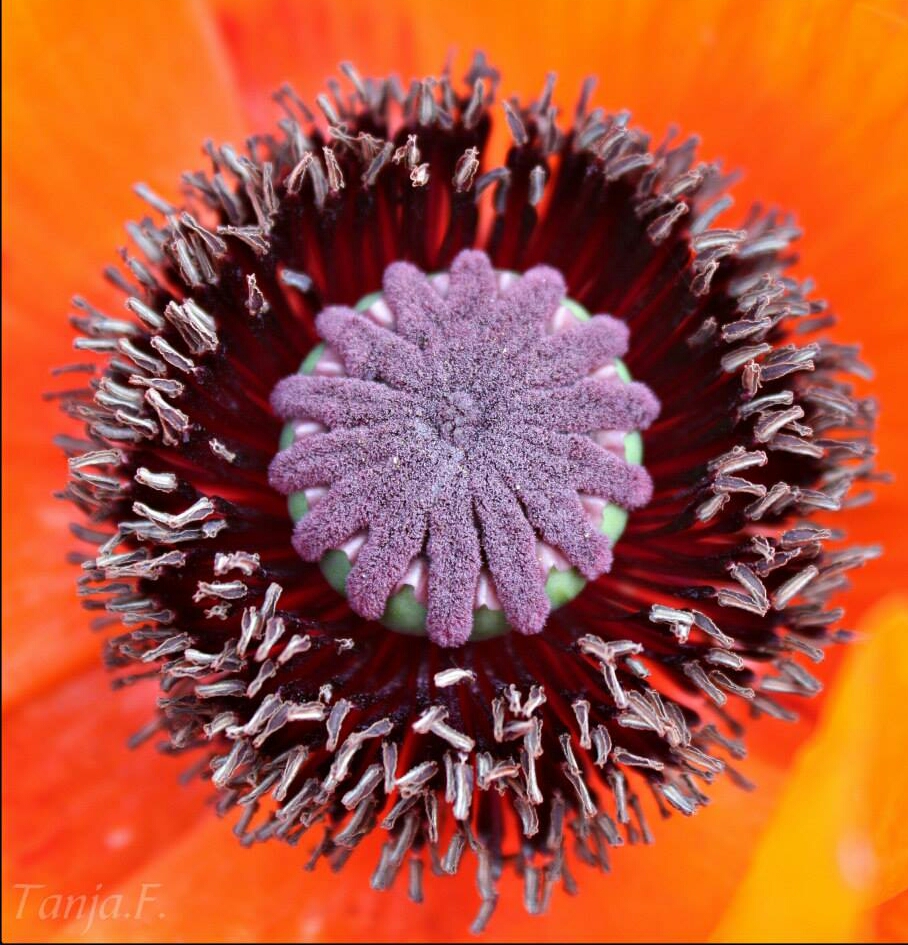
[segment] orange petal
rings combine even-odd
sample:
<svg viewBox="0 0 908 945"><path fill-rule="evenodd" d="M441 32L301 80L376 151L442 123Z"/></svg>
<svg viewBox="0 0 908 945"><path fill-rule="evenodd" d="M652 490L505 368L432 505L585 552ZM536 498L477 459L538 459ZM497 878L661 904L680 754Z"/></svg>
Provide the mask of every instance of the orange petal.
<svg viewBox="0 0 908 945"><path fill-rule="evenodd" d="M890 597L871 612L863 624L869 638L854 651L826 707L824 718L815 736L798 755L778 807L758 847L745 880L715 934L715 941L764 940L860 941L871 932L872 906L908 888L908 772L904 764L904 740L894 722L904 716L904 698L908 683L908 597Z"/></svg>
<svg viewBox="0 0 908 945"><path fill-rule="evenodd" d="M908 889L897 896L880 905L876 910L874 915L873 938L874 942L883 942L902 943L908 940Z"/></svg>
<svg viewBox="0 0 908 945"><path fill-rule="evenodd" d="M291 0L267 0L261 3L244 0L217 0L208 4L213 26L218 32L229 57L246 112L257 127L267 127L279 112L270 97L282 83L289 81L313 102L315 95L323 91L325 80L337 74L339 61L350 60L366 75L375 72L397 72L405 83L416 70L428 68L414 60L414 49L418 47L429 18L421 16L415 6L400 3L380 4L355 0L343 4L320 2L300 4ZM439 59L431 65L434 73L441 66Z"/></svg>
<svg viewBox="0 0 908 945"><path fill-rule="evenodd" d="M126 908L141 901L143 885L154 884L155 905L134 922L97 922L90 932L96 941L288 941L450 941L462 938L478 907L473 864L467 856L457 877L439 880L426 873L426 904L409 903L404 875L388 893L369 890L369 875L378 858L378 838L368 840L337 876L322 865L312 874L301 870L311 847L319 838L318 827L295 850L277 842L242 848L225 823L212 817L137 867L127 881L105 887L105 895L120 895ZM764 825L780 782L780 773L752 762L746 772L761 783L760 791L750 796L726 783L717 786L713 804L691 820L679 817L653 825L657 835L656 846L615 850L612 875L604 876L576 867L582 897L574 901L558 890L548 915L532 919L523 912L521 888L510 876L503 879L499 906L488 931L498 941L553 941L700 940L709 933L748 865L750 840ZM60 933L62 941L75 941L85 934L82 921L74 921Z"/></svg>
<svg viewBox="0 0 908 945"><path fill-rule="evenodd" d="M250 115L274 113L257 103L284 77L311 98L336 60L353 56L365 71L435 72L452 43L464 51L481 44L504 72L504 92L537 90L547 67L559 69L562 101L569 103L584 73L601 72L600 100L610 107L631 106L638 121L657 133L673 120L704 135L706 156L721 155L750 174L738 191L742 203L759 194L798 210L808 231L802 272L814 274L845 320L839 338L862 337L880 376L875 388L889 405L900 403L906 330L899 307L908 287L901 254L908 239L908 218L894 211L906 203L908 185L901 158L908 148L905 5L835 1L811 5L703 0L683 4L574 2L568 16L561 1L464 5L362 0L347 3L216 0L212 22L203 4L79 4L74 10L44 1L4 5L4 469L4 512L19 510L14 532L4 535L5 626L12 653L26 653L11 681L20 694L52 692L47 684L91 656L82 616L64 609L61 570L41 562L41 552L64 534L46 495L63 477L41 446L55 425L54 413L36 400L50 366L69 359L63 313L69 293L99 289L96 273L119 241L121 219L143 213L126 188L138 176L173 196L178 170L196 165L200 137L242 137L228 87L235 77ZM262 939L372 937L388 923L389 937L439 939L461 936L475 899L471 877L429 887L423 911L405 905L401 888L386 897L361 892L368 871L352 862L341 877L299 875L300 852L272 846L246 851L212 818L167 853L148 847L149 861L133 864L132 902L141 884L161 881L167 919L96 924L92 931L113 940L243 938L251 928ZM490 933L500 937L678 939L705 935L747 866L749 841L767 816L771 788L749 798L719 790L714 806L691 823L678 819L659 828L657 849L618 851L615 876L600 882L587 878L585 896L575 906L557 898L550 918L527 922L516 900L503 904ZM890 554L860 577L855 603L865 602L881 587L901 586L908 562L901 524L908 509L908 427L891 405L880 432L882 464L903 474L878 505L852 518L861 539L886 542ZM129 774L137 797L175 803L168 775ZM236 75L225 69L218 43L230 51ZM889 921L898 908L896 895L879 913ZM878 892L899 888L900 867ZM36 921L31 934L39 940L48 926ZM48 807L67 787L55 782ZM85 940L78 923L66 935ZM48 877L64 875L56 859Z"/></svg>
<svg viewBox="0 0 908 945"><path fill-rule="evenodd" d="M240 138L243 128L239 122L229 69L196 3L140 4L127 11L115 0L66 5L42 0L8 4L4 9L4 103L3 173L5 194L10 197L2 226L10 276L3 295L20 305L15 334L36 343L46 336L47 319L63 314L71 293L93 279L123 239L122 221L145 211L130 189L139 178L172 199L178 194L179 172L198 163L204 136Z"/></svg>
<svg viewBox="0 0 908 945"><path fill-rule="evenodd" d="M66 317L70 296L81 292L118 313L122 304L101 281L101 268L115 260L114 248L124 242L123 221L147 212L130 188L140 178L170 197L177 196L180 171L199 164L201 140L207 135L239 138L241 127L228 73L217 42L195 4L145 3L125 8L118 2L63 4L37 0L3 5L3 109L3 389L4 651L14 662L4 666L4 704L35 690L87 659L95 645L84 631L87 622L61 588L72 585L74 570L63 561L69 540L64 527L72 512L49 497L65 483L65 463L49 441L63 425L55 405L41 401L42 392L53 385L48 373L53 366L76 361Z"/></svg>
<svg viewBox="0 0 908 945"><path fill-rule="evenodd" d="M3 835L4 940L35 936L40 941L67 923L61 914L56 920L41 918L40 898L59 893L67 895L95 894L98 883L107 889L175 842L200 818L215 817L204 805L210 789L195 781L186 789L178 784L180 775L196 758L177 760L154 751L155 738L135 752L127 749L127 740L154 717L157 687L143 683L112 694L108 673L99 666L4 714L4 810L15 813ZM22 907L23 884L43 884L46 890Z"/></svg>

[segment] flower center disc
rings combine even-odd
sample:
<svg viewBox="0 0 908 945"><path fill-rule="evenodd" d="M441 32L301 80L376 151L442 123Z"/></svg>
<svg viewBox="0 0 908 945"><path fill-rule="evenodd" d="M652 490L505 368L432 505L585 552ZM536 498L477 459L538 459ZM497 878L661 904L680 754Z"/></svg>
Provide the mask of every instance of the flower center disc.
<svg viewBox="0 0 908 945"><path fill-rule="evenodd" d="M290 414L272 470L272 483L285 492L296 527L294 544L305 559L317 560L326 579L358 611L401 633L432 636L447 645L490 638L510 631L539 632L549 611L577 597L588 580L611 567L610 549L624 531L629 508L647 500L650 483L642 467L642 440L631 421L645 425L654 417L653 397L643 385L635 384L615 351L624 352L626 328L607 316L593 316L564 293L563 281L554 270L535 270L525 276L493 269L483 253L461 253L480 273L453 270L427 277L403 263L388 268L385 292L365 296L353 309L326 309L317 322L325 342L312 349L297 377L310 379L294 394L280 384L274 395L281 413ZM429 614L435 589L446 581L460 583L458 604L468 595L469 621L454 641L434 630ZM390 584L386 597L373 599L369 586L351 597L349 580L359 564L370 571L392 569L375 577ZM537 586L546 599L526 616L509 600ZM384 494L386 476L368 477L359 470L382 465L399 481ZM325 408L325 398L353 398L340 409ZM471 292L468 325L455 324ZM445 611L435 613L435 627L446 622ZM588 456L597 468L583 469Z"/></svg>

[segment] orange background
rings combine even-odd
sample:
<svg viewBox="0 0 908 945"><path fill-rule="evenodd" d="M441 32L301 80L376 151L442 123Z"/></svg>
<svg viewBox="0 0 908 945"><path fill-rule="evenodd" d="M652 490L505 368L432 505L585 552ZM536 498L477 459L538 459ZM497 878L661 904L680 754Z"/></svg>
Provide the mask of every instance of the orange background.
<svg viewBox="0 0 908 945"><path fill-rule="evenodd" d="M869 642L831 663L828 695L795 731L759 725L746 771L761 787L752 797L725 786L696 821L663 823L654 849L620 851L612 878L585 877L579 901L558 895L547 917L525 920L518 902L503 902L488 932L495 939L891 938L908 935L908 819L901 724L908 660L905 575L908 564L908 461L904 353L908 344L908 3L852 0L493 2L265 0L16 1L3 8L3 309L4 939L85 938L80 924L40 916L33 900L17 919L22 883L44 884L49 893L137 896L142 883L160 885L144 919L96 920L89 936L115 940L446 939L461 937L476 904L472 878L429 885L426 906L408 906L402 892L371 894L362 854L339 876L300 873L301 851L264 847L244 851L204 807L204 790L175 786L178 765L147 750L128 754L121 743L147 716L153 693L109 694L87 619L74 600L74 570L63 563L70 509L50 497L65 478L65 463L49 441L61 424L54 405L41 401L52 366L74 360L66 314L73 293L118 306L98 274L124 240L122 222L145 212L129 186L140 179L175 198L179 172L200 165L202 138L239 139L277 117L269 93L287 79L310 101L344 58L366 73L394 71L405 77L437 72L451 50L462 67L472 49L482 48L503 74L502 93L532 95L555 69L561 103L569 110L587 73L600 75L595 104L632 110L635 122L660 136L671 122L702 137L702 155L746 171L733 192L741 212L754 199L794 210L805 231L798 273L812 275L841 318L836 340L860 340L877 374L873 387L881 402L880 465L897 476L872 505L849 515L849 532L861 543L882 542L887 554L855 577L848 620L869 632Z"/></svg>

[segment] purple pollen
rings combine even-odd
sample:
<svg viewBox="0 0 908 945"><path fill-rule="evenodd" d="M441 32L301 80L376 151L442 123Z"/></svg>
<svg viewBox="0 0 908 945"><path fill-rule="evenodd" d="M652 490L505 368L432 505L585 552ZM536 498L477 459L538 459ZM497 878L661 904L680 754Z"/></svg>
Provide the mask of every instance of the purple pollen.
<svg viewBox="0 0 908 945"><path fill-rule="evenodd" d="M313 561L367 530L345 586L351 608L365 619L380 620L392 593L418 558L427 562L426 630L433 643L458 647L470 638L477 584L486 571L510 627L526 635L541 631L552 608L538 551L541 542L555 550L587 579L595 579L612 567L611 542L597 527L581 500L588 495L632 510L646 504L653 490L649 475L597 442L605 432L647 429L659 413L659 402L645 384L620 380L613 362L628 350L627 326L605 314L583 321L557 318L566 296L565 280L556 269L540 265L519 276L497 273L485 252L462 250L445 276L430 278L410 263L396 262L384 270L382 317L340 306L323 309L315 323L338 367L331 376L298 374L280 380L272 394L273 409L283 420L316 425L275 457L270 468L270 484L284 494L319 487L324 494L296 524L292 545L304 560Z"/></svg>

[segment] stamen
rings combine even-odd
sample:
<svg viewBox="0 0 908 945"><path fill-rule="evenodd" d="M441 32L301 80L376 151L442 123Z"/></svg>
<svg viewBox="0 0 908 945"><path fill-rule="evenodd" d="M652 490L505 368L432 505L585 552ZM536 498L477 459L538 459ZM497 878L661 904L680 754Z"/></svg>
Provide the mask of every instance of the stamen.
<svg viewBox="0 0 908 945"><path fill-rule="evenodd" d="M369 833L387 832L372 884L385 889L405 870L410 898L422 899L425 864L442 876L472 858L482 902L475 929L490 921L505 867L520 877L527 911L543 911L557 882L574 893L573 862L610 869L610 848L652 839L647 814L695 813L715 777L750 786L724 759L743 756L744 717L763 714L792 722L796 700L817 694L821 684L801 665L851 636L829 601L880 548L850 548L827 517L870 500L876 403L852 389L871 375L855 348L822 337L834 319L808 285L785 275L798 231L791 220L757 211L728 223L730 175L696 160L695 139L651 145L626 114L591 108L588 82L574 113L557 108L550 75L537 102L495 104L498 74L479 56L459 90L447 74L409 86L343 68L349 87L333 83L312 111L287 87L275 96L285 114L276 130L236 148L206 144L211 170L184 175L185 208L138 187L157 217L126 226L136 250L105 276L125 296L121 318L74 300L76 344L83 387L54 395L84 433L57 438L70 464L64 496L78 508L78 594L104 632L115 688L157 678L157 716L132 738L196 756L186 776L208 776L242 843L313 841L300 863L342 866ZM496 121L511 144L505 166L489 166L488 139Z"/></svg>

